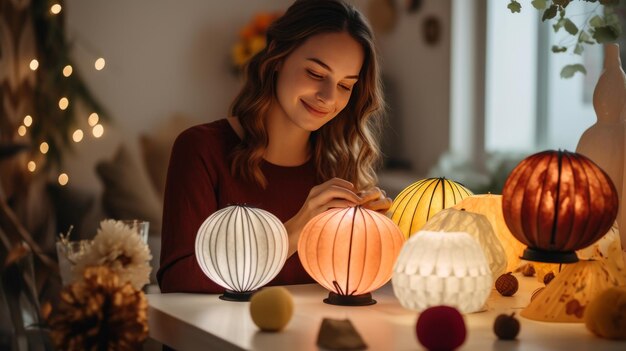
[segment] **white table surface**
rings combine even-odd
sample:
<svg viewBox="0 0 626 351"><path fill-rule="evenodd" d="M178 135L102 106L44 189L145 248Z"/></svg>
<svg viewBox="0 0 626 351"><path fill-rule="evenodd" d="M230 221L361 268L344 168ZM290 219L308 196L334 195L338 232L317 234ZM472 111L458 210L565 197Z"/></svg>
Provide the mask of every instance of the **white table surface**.
<svg viewBox="0 0 626 351"><path fill-rule="evenodd" d="M322 318L350 319L371 350L420 350L424 348L416 340L415 329L417 313L403 308L393 294L391 282L372 294L378 303L370 306L350 307L329 305L322 302L329 292L317 285L305 285L285 286L294 296L294 316L284 330L278 333L260 332L249 316L249 302L231 302L220 300L217 295L199 294L148 294L149 307L148 316L151 337L178 350L319 350L316 342ZM537 322L517 315L529 303L531 292L542 285L533 278L516 274L520 282L520 290L512 297L502 297L494 289L487 303L486 311L464 315L468 331L466 340L460 350L585 350L596 351L615 350L626 351L626 342L601 339L591 334L583 324ZM498 341L492 330L493 322L498 313L515 313L521 323L521 330L516 341Z"/></svg>

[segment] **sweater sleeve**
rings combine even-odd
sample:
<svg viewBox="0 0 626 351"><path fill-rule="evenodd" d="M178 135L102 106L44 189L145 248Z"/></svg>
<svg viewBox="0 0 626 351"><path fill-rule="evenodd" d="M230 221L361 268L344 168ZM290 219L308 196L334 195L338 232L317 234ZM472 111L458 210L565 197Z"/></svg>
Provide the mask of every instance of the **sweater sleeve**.
<svg viewBox="0 0 626 351"><path fill-rule="evenodd" d="M195 240L198 228L208 216L217 210L216 188L217 178L216 168L205 150L211 149L211 140L196 127L184 131L179 135L174 144L169 163L164 200L162 232L161 240L162 244L160 266L157 277L162 292L191 292L222 293L224 289L210 280L202 271L196 259L195 250Z"/></svg>

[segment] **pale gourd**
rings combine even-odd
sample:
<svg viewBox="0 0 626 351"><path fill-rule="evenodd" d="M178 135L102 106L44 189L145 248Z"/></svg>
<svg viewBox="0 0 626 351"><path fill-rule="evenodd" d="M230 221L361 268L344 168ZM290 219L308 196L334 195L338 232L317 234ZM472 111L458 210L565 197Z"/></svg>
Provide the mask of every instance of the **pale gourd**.
<svg viewBox="0 0 626 351"><path fill-rule="evenodd" d="M282 330L289 322L293 314L294 305L292 295L286 288L280 287L268 287L262 289L253 295L250 301L250 314L253 321L262 331L275 332Z"/></svg>
<svg viewBox="0 0 626 351"><path fill-rule="evenodd" d="M588 305L585 312L585 324L588 330L600 337L610 339L626 340L626 287L614 287L606 290L595 297Z"/></svg>

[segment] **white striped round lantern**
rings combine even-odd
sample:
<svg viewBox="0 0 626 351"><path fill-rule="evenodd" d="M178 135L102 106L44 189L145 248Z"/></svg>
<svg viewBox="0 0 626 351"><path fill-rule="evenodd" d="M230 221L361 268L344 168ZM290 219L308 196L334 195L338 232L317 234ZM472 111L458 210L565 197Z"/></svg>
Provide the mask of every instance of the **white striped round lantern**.
<svg viewBox="0 0 626 351"><path fill-rule="evenodd" d="M203 222L198 231L195 243L196 258L201 269L206 276L217 284L225 288L227 292L219 298L226 300L247 301L254 291L270 282L281 270L287 260L288 242L287 232L281 221L274 215L264 210L245 206L235 205L220 209L211 215Z"/></svg>
<svg viewBox="0 0 626 351"><path fill-rule="evenodd" d="M370 292L385 284L391 277L394 262L399 253L404 242L404 238L398 227L388 218L380 213L357 206L358 207L336 208L328 210L310 220L302 230L298 244L298 254L304 268L318 283L330 291L329 296L324 302L339 305L367 305L377 303L372 298Z"/></svg>

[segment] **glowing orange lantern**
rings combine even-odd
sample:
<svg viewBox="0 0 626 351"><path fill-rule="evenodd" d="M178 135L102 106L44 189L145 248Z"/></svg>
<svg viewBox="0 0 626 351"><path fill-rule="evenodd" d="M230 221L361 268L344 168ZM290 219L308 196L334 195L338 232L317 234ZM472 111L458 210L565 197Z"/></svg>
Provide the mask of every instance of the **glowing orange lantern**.
<svg viewBox="0 0 626 351"><path fill-rule="evenodd" d="M507 264L506 271L514 271L520 265L520 257L525 249L525 245L515 238L507 226L504 219L502 209L502 195L484 194L471 196L464 199L452 208L463 209L469 212L481 214L485 216L492 225L497 237L502 245L505 251L507 259Z"/></svg>
<svg viewBox="0 0 626 351"><path fill-rule="evenodd" d="M404 189L395 199L388 213L393 222L397 224L407 240L413 234L420 230L429 219L443 209L453 206L465 198L474 194L462 185L456 182L443 178L429 178L415 182Z"/></svg>
<svg viewBox="0 0 626 351"><path fill-rule="evenodd" d="M574 251L590 245L602 237L610 228L617 215L618 199L616 190L608 175L586 157L580 154L563 151L548 150L527 157L512 171L504 185L502 203L504 217L507 225L515 237L528 246L522 257L527 260L558 263L576 262L578 259Z"/></svg>
<svg viewBox="0 0 626 351"><path fill-rule="evenodd" d="M391 278L394 263L404 242L404 237L396 225L382 214L358 206L356 207L331 209L311 219L302 230L298 244L298 254L304 268L318 283L330 291L329 297L323 302L340 305L368 305L376 303L372 298L370 292L385 284Z"/></svg>

